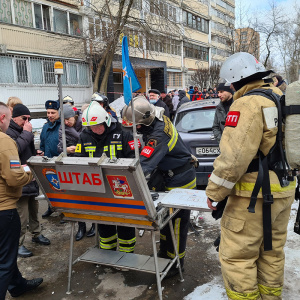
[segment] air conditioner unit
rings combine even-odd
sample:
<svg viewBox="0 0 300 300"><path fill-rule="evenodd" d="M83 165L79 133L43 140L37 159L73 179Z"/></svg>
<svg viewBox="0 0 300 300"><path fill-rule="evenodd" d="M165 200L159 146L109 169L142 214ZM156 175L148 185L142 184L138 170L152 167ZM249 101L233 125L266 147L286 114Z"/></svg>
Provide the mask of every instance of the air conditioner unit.
<svg viewBox="0 0 300 300"><path fill-rule="evenodd" d="M0 44L0 53L4 54L7 53L7 49L5 44Z"/></svg>

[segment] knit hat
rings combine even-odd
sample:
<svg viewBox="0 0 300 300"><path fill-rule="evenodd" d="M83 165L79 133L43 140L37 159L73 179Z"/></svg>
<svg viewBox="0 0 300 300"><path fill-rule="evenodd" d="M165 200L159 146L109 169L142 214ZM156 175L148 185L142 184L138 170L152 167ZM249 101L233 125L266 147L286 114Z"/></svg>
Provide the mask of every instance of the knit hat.
<svg viewBox="0 0 300 300"><path fill-rule="evenodd" d="M64 120L65 119L70 119L68 118L73 117L75 116L75 112L72 107L68 104L64 104L63 107Z"/></svg>
<svg viewBox="0 0 300 300"><path fill-rule="evenodd" d="M25 105L21 104L16 104L13 109L12 117L14 118L20 116L26 115L30 115L30 111L29 110Z"/></svg>
<svg viewBox="0 0 300 300"><path fill-rule="evenodd" d="M225 83L220 83L217 88L217 91L226 91L232 94L233 96L234 92L230 87L230 86L225 85Z"/></svg>
<svg viewBox="0 0 300 300"><path fill-rule="evenodd" d="M45 106L46 110L48 109L52 109L59 110L60 105L59 101L55 100L48 100L45 102Z"/></svg>

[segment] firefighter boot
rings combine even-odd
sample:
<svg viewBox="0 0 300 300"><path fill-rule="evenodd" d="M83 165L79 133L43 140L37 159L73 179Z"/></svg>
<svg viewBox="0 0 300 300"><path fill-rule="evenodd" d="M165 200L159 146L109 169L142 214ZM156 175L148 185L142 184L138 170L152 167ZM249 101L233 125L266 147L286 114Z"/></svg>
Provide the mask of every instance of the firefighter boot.
<svg viewBox="0 0 300 300"><path fill-rule="evenodd" d="M75 237L76 239L76 241L78 241L82 239L86 232L86 226L85 222L78 222L79 227L78 228L78 232L77 232Z"/></svg>

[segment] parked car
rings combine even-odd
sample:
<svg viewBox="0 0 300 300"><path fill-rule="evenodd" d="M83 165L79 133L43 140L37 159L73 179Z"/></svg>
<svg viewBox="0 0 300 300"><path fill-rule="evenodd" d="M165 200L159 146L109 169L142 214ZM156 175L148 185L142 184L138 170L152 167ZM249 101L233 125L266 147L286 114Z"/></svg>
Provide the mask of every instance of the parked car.
<svg viewBox="0 0 300 300"><path fill-rule="evenodd" d="M194 156L196 156L199 162L199 166L196 170L197 182L197 186L202 185L207 185L209 177L213 170L213 163L216 157L219 155L220 151L218 143L213 134L212 129L216 107L220 101L217 97L216 99L202 100L185 103L179 108L174 118L173 123L187 147Z"/></svg>

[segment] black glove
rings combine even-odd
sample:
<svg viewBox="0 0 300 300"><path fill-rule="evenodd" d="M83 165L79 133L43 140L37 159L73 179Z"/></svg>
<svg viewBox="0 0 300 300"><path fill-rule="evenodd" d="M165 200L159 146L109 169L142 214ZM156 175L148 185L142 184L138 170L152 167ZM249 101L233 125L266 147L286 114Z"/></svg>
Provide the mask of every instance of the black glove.
<svg viewBox="0 0 300 300"><path fill-rule="evenodd" d="M212 217L216 219L217 220L221 218L227 202L228 197L225 198L225 199L219 202L218 203L216 206L217 210L213 210L212 213Z"/></svg>

